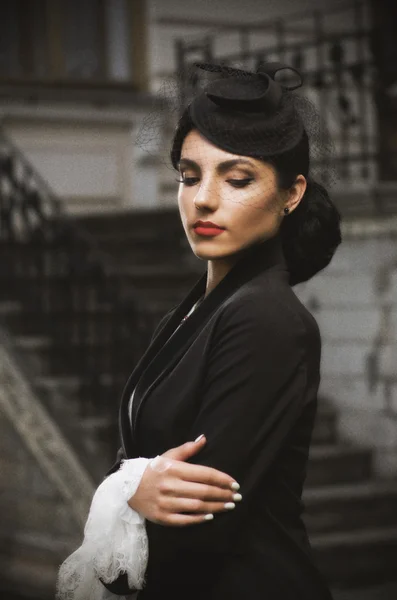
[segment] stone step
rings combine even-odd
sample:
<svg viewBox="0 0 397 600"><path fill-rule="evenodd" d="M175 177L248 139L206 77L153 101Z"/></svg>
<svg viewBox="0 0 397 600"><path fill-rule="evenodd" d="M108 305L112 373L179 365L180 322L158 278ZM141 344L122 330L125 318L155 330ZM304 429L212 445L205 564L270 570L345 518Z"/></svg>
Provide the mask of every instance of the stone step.
<svg viewBox="0 0 397 600"><path fill-rule="evenodd" d="M54 339L47 337L19 336L15 338L15 344L19 351L21 357L33 367L36 374L56 376L70 375L83 376L92 372L95 367L103 373L111 373L112 377L118 374L127 376L141 356L143 348L140 332L135 336L130 336L127 341L118 331L114 331L113 336L106 336L106 331L102 339L98 336L96 340ZM69 332L73 335L73 331Z"/></svg>
<svg viewBox="0 0 397 600"><path fill-rule="evenodd" d="M127 268L117 264L110 266L106 278L98 277L87 277L74 280L68 277L58 276L53 276L46 278L44 287L42 278L24 274L18 277L0 277L0 301L22 301L24 297L27 305L26 292L28 288L32 300L42 298L44 294L52 299L53 303L58 302L60 307L69 305L72 301L72 293L79 289L80 297L79 303L83 308L88 302L93 306L109 301L114 290L120 289L123 294L135 295L139 299L155 293L165 299L178 298L180 302L183 297L197 281L201 275L195 271L187 268L182 263L178 265L132 265Z"/></svg>
<svg viewBox="0 0 397 600"><path fill-rule="evenodd" d="M103 301L99 304L92 303L87 295L86 304L82 301L80 306L74 307L67 306L67 300L62 295L62 290L55 290L52 296L52 311L40 309L40 305L45 303L45 298L41 301L26 310L9 312L3 317L3 322L15 335L29 336L46 335L63 341L105 337L109 339L120 336L126 329L132 332L138 330L145 336L150 338L154 330L164 315L179 304L190 287L192 280L178 290L167 288L165 283L163 289L141 289L134 299L124 301L110 309L103 307ZM141 343L146 344L144 338Z"/></svg>
<svg viewBox="0 0 397 600"><path fill-rule="evenodd" d="M95 414L101 410L101 403L107 401L115 401L115 389L118 393L116 396L117 400L119 398L127 379L124 375L116 377L101 372L95 379L88 376L84 378L74 375L53 376L49 375L41 375L35 376L32 382L35 389L40 394L42 398L50 397L50 401L56 402L55 397L59 394L61 403L67 396L71 402L75 402L75 396L78 398L84 397L87 403L86 407L88 416ZM95 399L89 399L89 393L93 388L95 391ZM92 387L96 382L96 388ZM102 390L102 394L98 393Z"/></svg>
<svg viewBox="0 0 397 600"><path fill-rule="evenodd" d="M318 445L312 446L310 450L307 474L304 487L306 489L313 487L353 482L361 482L368 479L371 475L372 448L358 447L340 443L335 445Z"/></svg>
<svg viewBox="0 0 397 600"><path fill-rule="evenodd" d="M66 540L52 537L48 534L14 534L10 537L0 536L0 571L1 589L22 595L28 591L28 598L37 598L37 600L53 600L55 592L55 587L59 566L67 556L76 549L81 542L80 535Z"/></svg>
<svg viewBox="0 0 397 600"><path fill-rule="evenodd" d="M3 501L3 494L8 493L20 494L28 498L30 495L40 500L48 500L53 502L54 506L58 504L60 499L59 494L37 461L29 454L25 455L25 447L17 448L17 457L10 455L10 449L15 452L15 446L22 443L20 436L10 429L5 432L2 426L2 433L0 459L0 498L2 513L4 516L6 504ZM2 524L2 528L7 526L8 517ZM11 446L10 439L14 439L14 448Z"/></svg>
<svg viewBox="0 0 397 600"><path fill-rule="evenodd" d="M0 300L0 324L8 328L11 323L20 324L24 321L24 317L21 303L11 298L7 300ZM35 332L37 333L37 329Z"/></svg>
<svg viewBox="0 0 397 600"><path fill-rule="evenodd" d="M310 539L314 560L332 588L344 588L396 581L397 575L395 568L397 548L397 528L383 528L377 527L358 532L332 533L320 535L312 535ZM78 538L62 541L42 535L21 534L10 539L3 537L0 541L0 575L2 579L2 588L21 594L27 586L32 586L42 600L51 599L60 563L82 542Z"/></svg>
<svg viewBox="0 0 397 600"><path fill-rule="evenodd" d="M331 407L325 406L323 404L319 404L318 408L312 436L312 444L329 444L327 445L335 444L337 440L337 430L338 414L336 410Z"/></svg>
<svg viewBox="0 0 397 600"><path fill-rule="evenodd" d="M33 388L51 415L57 422L61 419L60 426L76 437L91 445L92 439L96 443L99 437L110 437L114 439L118 434L114 429L117 422L119 404L128 376L108 377L101 374L96 383L92 378L85 378L74 376L37 376L32 380ZM84 440L83 432L91 433L88 439ZM110 439L105 439L106 446Z"/></svg>
<svg viewBox="0 0 397 600"><path fill-rule="evenodd" d="M73 222L84 230L97 237L111 233L122 235L124 234L128 235L136 231L147 231L149 236L155 231L161 233L161 236L167 237L171 237L175 231L181 231L182 227L178 209L174 207L170 208L164 208L156 207L151 210L144 209L123 211L113 211L109 214L87 215L73 218Z"/></svg>
<svg viewBox="0 0 397 600"><path fill-rule="evenodd" d="M331 533L312 535L310 540L314 553L314 557L319 568L327 580L332 586L341 588L370 585L382 582L397 582L397 526L392 526L365 528L361 530L342 532L338 531Z"/></svg>
<svg viewBox="0 0 397 600"><path fill-rule="evenodd" d="M155 284L157 279L162 284L166 283L174 285L182 284L183 286L187 282L195 282L198 278L198 273L187 268L182 264L176 265L175 264L169 265L154 264L156 265L134 265L123 270L123 274L126 280L131 282L140 281L143 283L151 283L151 279ZM109 269L109 278L117 278L117 265L115 265Z"/></svg>
<svg viewBox="0 0 397 600"><path fill-rule="evenodd" d="M96 382L88 378L84 380L80 377L71 376L57 377L47 376L32 377L32 388L48 413L61 430L63 435L73 448L85 468L95 481L101 481L104 474L114 462L115 451L119 446L118 415L119 404L124 387L127 380L127 375L120 378L106 379L101 375Z"/></svg>
<svg viewBox="0 0 397 600"><path fill-rule="evenodd" d="M123 246L140 248L141 247L149 248L152 246L171 250L186 246L186 237L181 222L176 228L166 229L164 225L157 229L153 227L150 229L142 228L138 226L127 231L120 231L116 228L101 232L97 232L94 236L96 241L101 247L107 245L116 247Z"/></svg>
<svg viewBox="0 0 397 600"><path fill-rule="evenodd" d="M89 377L84 378L71 375L58 376L44 375L35 376L32 380L33 388L45 405L50 414L55 418L61 413L67 410L68 425L74 428L79 427L79 421L84 418L99 417L107 416L111 418L109 414L109 406L113 406L116 416L120 398L127 379L127 376L112 377L100 375L97 381Z"/></svg>
<svg viewBox="0 0 397 600"><path fill-rule="evenodd" d="M346 589L334 587L331 588L332 595L334 600L391 600L397 598L397 581L393 582L382 582L371 585L365 585L353 588Z"/></svg>
<svg viewBox="0 0 397 600"><path fill-rule="evenodd" d="M185 265L185 258L188 250L180 244L172 243L165 243L161 240L158 242L151 240L146 243L132 239L114 238L114 237L104 240L101 239L99 245L101 250L110 256L110 260L120 262L123 266L148 265L156 265L163 264L170 265L174 264L179 265Z"/></svg>
<svg viewBox="0 0 397 600"><path fill-rule="evenodd" d="M126 322L133 328L136 315L134 306L123 305L122 312L113 307L109 310L101 306L87 307L75 310L67 309L55 309L50 313L38 310L21 310L7 313L4 317L3 323L16 335L21 337L30 336L35 337L45 335L53 337L59 340L88 339L93 336L101 338L107 335L121 323ZM137 317L139 326L145 325L149 332L154 329L161 319L176 303L172 304L169 300L154 297L145 306L145 313L140 309Z"/></svg>
<svg viewBox="0 0 397 600"><path fill-rule="evenodd" d="M397 526L397 482L384 480L371 480L361 483L324 486L317 488L309 488L304 491L303 498L305 509L303 519L310 534L352 530L359 530L366 527L376 527Z"/></svg>
<svg viewBox="0 0 397 600"><path fill-rule="evenodd" d="M19 486L11 485L4 489L0 489L0 504L3 514L7 514L7 518L2 522L1 531L1 535L8 535L13 536L18 531L22 532L27 530L33 535L42 535L43 532L51 531L52 535L61 538L70 536L72 516L70 514L70 508L67 503L59 499L57 493L52 497L36 493L31 489L23 489ZM8 471L5 461L1 461L1 465Z"/></svg>
<svg viewBox="0 0 397 600"><path fill-rule="evenodd" d="M1 301L0 304L0 318L2 319L6 319L8 315L13 315L18 314L20 313L22 309L22 305L19 301Z"/></svg>

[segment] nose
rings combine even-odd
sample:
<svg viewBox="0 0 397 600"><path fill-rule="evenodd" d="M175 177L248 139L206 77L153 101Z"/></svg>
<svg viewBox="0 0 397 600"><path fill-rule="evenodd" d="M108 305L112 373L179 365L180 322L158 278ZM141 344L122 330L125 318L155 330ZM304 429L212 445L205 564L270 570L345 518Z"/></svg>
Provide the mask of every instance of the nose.
<svg viewBox="0 0 397 600"><path fill-rule="evenodd" d="M207 207L213 210L217 206L218 202L218 192L215 180L213 179L211 180L209 179L205 181L203 179L198 186L197 191L194 198L194 204L199 208L203 208Z"/></svg>

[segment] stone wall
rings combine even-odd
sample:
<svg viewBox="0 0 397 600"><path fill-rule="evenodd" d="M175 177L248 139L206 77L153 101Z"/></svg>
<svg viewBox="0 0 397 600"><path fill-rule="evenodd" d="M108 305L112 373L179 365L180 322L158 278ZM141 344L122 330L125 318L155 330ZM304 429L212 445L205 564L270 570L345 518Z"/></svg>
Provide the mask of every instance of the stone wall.
<svg viewBox="0 0 397 600"><path fill-rule="evenodd" d="M66 211L73 213L99 212L127 208L138 202L136 174L133 138L134 127L139 118L132 109L121 109L105 110L89 106L61 107L42 106L34 108L16 107L8 107L3 116L3 125L6 132L45 181L49 184L52 191L63 201Z"/></svg>
<svg viewBox="0 0 397 600"><path fill-rule="evenodd" d="M308 306L315 316L321 329L323 344L321 393L330 399L334 405L340 408L340 433L345 439L376 447L374 468L380 476L390 477L397 476L397 243L397 218L357 220L345 224L343 243L337 251L330 266L307 283L295 287L296 293Z"/></svg>

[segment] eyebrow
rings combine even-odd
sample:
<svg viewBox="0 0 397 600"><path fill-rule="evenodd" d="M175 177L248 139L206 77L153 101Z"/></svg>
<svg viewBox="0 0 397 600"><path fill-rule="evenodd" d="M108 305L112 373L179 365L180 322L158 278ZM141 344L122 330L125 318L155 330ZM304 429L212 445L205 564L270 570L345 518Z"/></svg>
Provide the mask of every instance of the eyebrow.
<svg viewBox="0 0 397 600"><path fill-rule="evenodd" d="M232 167L241 165L247 165L254 169L255 169L255 166L250 160L242 158L232 159L220 162L216 168L217 173L221 175L228 171ZM178 168L185 166L186 167L191 167L201 171L199 164L193 160L186 158L181 158L177 164Z"/></svg>

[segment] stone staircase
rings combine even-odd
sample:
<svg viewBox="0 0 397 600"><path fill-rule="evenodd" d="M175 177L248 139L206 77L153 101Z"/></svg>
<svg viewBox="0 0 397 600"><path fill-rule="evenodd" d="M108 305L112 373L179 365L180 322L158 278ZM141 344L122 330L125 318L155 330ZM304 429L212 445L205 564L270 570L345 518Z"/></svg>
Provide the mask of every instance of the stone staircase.
<svg viewBox="0 0 397 600"><path fill-rule="evenodd" d="M82 528L76 525L70 511L70 505L64 500L35 459L25 446L12 424L2 417L0 428L1 432L0 443L0 507L2 515L0 530L0 597L7 600L15 594L20 594L21 599L53 600L57 574L61 562L80 544Z"/></svg>
<svg viewBox="0 0 397 600"><path fill-rule="evenodd" d="M81 465L81 460L66 438L61 427L57 426L38 396L33 391L28 378L22 369L11 339L7 338L2 330L0 348L0 509L3 517L0 526L0 590L2 598L7 598L10 592L23 593L22 597L49 600L54 597L54 587L60 563L79 545L95 486L89 473Z"/></svg>
<svg viewBox="0 0 397 600"><path fill-rule="evenodd" d="M335 590L351 590L359 586L397 582L396 564L397 552L397 482L378 480L373 476L371 448L353 445L338 435L339 415L330 402L320 399L304 494L306 509L304 516L319 567ZM0 287L0 319L12 333L15 348L35 390L49 411L62 426L95 481L99 482L114 456L118 405L121 390L129 373L125 362L112 381L105 367L109 365L107 344L98 345L89 335L89 326L84 340L73 337L75 313L62 309L51 324L43 312L33 310L29 303L29 281L23 288ZM80 217L76 223L94 236L100 248L109 253L111 269L107 275L110 281L120 272L128 277L137 295L147 334L146 343L159 320L168 309L178 303L206 268L188 249L176 208L162 211ZM40 527L47 526L44 519L52 502L51 497L37 513L37 527L33 536L28 532L15 536L14 542L18 547L17 553L26 570L38 569L41 562L47 565L48 586L53 584L57 566L70 550L62 547L51 549L51 540L47 532L39 536ZM95 352L96 365L103 361L104 369L97 377L103 394L98 402L98 388L92 388L90 380L86 382L86 399L83 407L81 400L81 360ZM105 330L115 318L111 305L94 301L78 318L99 324ZM132 337L125 342L124 351L135 357L143 347L134 347L138 340ZM59 281L47 281L48 289L60 290ZM114 420L109 424L109 403L113 404ZM28 594L28 590L22 585L19 591ZM135 366L131 357L130 370ZM12 505L12 497L6 501Z"/></svg>

